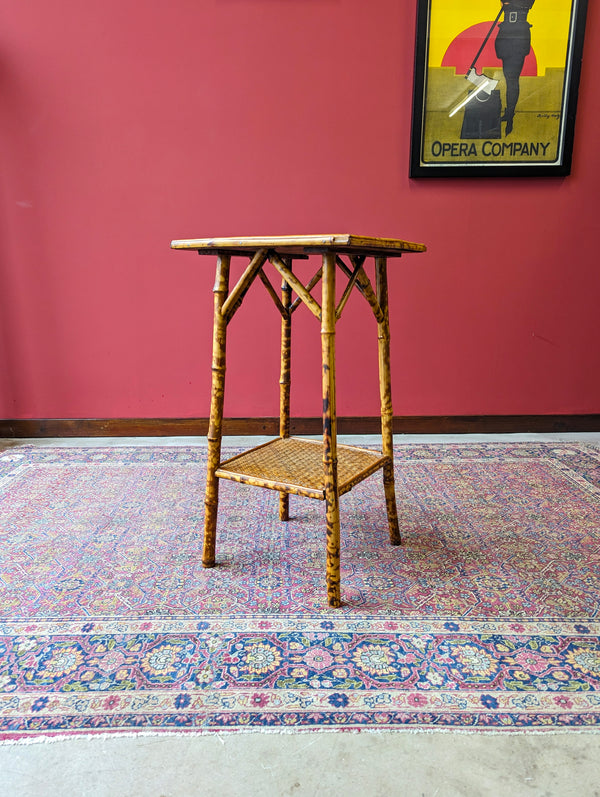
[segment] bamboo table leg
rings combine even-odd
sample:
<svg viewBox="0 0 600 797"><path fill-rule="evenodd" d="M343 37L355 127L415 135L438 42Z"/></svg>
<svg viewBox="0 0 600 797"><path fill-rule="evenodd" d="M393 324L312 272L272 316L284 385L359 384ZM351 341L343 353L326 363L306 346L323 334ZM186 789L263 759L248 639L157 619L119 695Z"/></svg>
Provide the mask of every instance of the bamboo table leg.
<svg viewBox="0 0 600 797"><path fill-rule="evenodd" d="M322 311L321 331L322 351L323 438L323 458L326 511L327 581L328 604L336 609L340 605L340 531L338 477L335 372L335 277L336 262L335 254L326 251L323 256Z"/></svg>
<svg viewBox="0 0 600 797"><path fill-rule="evenodd" d="M401 544L401 538L399 528L395 494L393 456L393 414L391 392L390 345L387 275L387 259L383 257L376 257L376 285L377 297L382 313L382 319L378 324L379 374L381 408L382 446L383 454L389 458L388 463L384 466L383 475L390 539L391 544L396 545Z"/></svg>
<svg viewBox="0 0 600 797"><path fill-rule="evenodd" d="M230 254L219 254L217 262L214 290L213 354L212 363L212 377L210 419L208 434L208 457L205 502L205 515L203 557L202 563L204 567L213 567L215 563L215 554L218 499L218 480L214 474L220 462L226 361L226 340L227 322L221 311L228 294L230 259Z"/></svg>
<svg viewBox="0 0 600 797"><path fill-rule="evenodd" d="M281 329L281 360L280 383L280 437L288 438L290 434L290 397L291 375L291 314L290 310L292 290L289 284L284 280L282 284L282 304L287 314L282 316ZM281 521L289 521L289 494L281 492L279 496L279 517Z"/></svg>

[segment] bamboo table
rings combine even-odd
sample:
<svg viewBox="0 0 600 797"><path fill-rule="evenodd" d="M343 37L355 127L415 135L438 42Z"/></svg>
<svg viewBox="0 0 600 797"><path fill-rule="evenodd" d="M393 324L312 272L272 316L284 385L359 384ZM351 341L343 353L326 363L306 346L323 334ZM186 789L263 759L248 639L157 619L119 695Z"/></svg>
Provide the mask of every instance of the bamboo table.
<svg viewBox="0 0 600 797"><path fill-rule="evenodd" d="M224 238L179 240L171 242L172 249L193 250L202 255L217 255L214 301L212 383L208 449L203 556L204 567L214 567L218 502L218 480L222 478L280 491L279 517L284 521L289 519L289 494L295 494L324 500L326 509L326 570L328 602L331 607L340 607L340 531L339 496L382 468L391 545L400 544L394 482L387 273L387 258L425 250L425 245L392 239L344 235ZM223 415L227 327L256 277L263 282L281 316L280 437L221 463L222 419ZM335 365L335 327L354 287L367 299L377 321L379 348L379 371L382 433L382 453L337 443ZM322 357L323 442L290 437L290 371L292 314L303 302L321 323ZM314 254L321 255L321 267L306 287L293 272L293 261ZM230 261L233 256L250 257L249 264L233 289L229 290ZM263 269L269 261L283 279L281 295L277 293ZM337 305L335 284L337 267L347 276L348 282ZM371 257L375 260L376 285L374 290L364 268L365 260ZM322 280L321 305L312 297L311 290Z"/></svg>

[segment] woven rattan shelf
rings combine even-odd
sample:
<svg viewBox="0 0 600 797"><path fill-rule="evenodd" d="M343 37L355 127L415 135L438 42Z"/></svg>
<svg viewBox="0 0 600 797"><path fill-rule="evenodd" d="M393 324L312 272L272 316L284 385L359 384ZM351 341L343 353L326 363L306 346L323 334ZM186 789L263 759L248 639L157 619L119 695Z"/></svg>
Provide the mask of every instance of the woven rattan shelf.
<svg viewBox="0 0 600 797"><path fill-rule="evenodd" d="M216 256L214 304L212 379L202 564L206 567L215 567L219 479L226 479L279 491L279 520L290 520L290 493L324 500L326 531L326 576L328 604L333 607L340 607L340 525L339 496L378 470L382 470L390 543L395 546L401 543L395 496L393 457L393 444L387 270L388 259L425 251L424 245L398 239L376 238L346 234L195 239L172 241L172 248ZM279 438L221 463L221 452L225 383L227 330L254 281L263 284L281 317L280 414ZM336 324L342 315L354 290L361 294L372 310L377 326L382 435L382 453L337 444L335 357ZM295 310L302 305L313 314L321 327L323 437L321 442L290 437L290 411L292 320ZM249 257L247 265L234 286L230 288L231 260ZM308 266L318 259L321 263L309 281L296 268L295 261L307 261ZM336 274L339 270L347 281L342 291L336 291ZM364 266L367 260L374 261L374 286ZM280 294L274 286L273 276L282 279ZM320 281L321 299L313 293Z"/></svg>
<svg viewBox="0 0 600 797"><path fill-rule="evenodd" d="M325 500L325 492L322 442L295 438L278 438L234 457L220 464L216 472L217 477L297 495ZM388 459L379 452L338 444L338 492L341 496L364 479L383 467Z"/></svg>

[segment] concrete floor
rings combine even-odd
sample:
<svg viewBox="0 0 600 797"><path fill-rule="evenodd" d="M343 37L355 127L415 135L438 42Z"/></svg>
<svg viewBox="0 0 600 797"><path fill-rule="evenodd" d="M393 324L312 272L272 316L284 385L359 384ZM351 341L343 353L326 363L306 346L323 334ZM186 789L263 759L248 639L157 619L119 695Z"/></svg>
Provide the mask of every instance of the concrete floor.
<svg viewBox="0 0 600 797"><path fill-rule="evenodd" d="M199 737L147 737L65 741L0 748L0 795L80 797L191 797L279 797L328 796L359 797L478 797L482 795L560 797L600 795L600 734L497 735L441 733L413 733L400 731L388 733L361 733L235 734Z"/></svg>
<svg viewBox="0 0 600 797"><path fill-rule="evenodd" d="M77 739L0 746L0 797L84 797L193 797L238 797L331 796L358 797L459 797L503 795L507 797L600 797L600 732L477 734L454 732L417 733L398 731L350 733L246 733L203 736L147 736ZM469 442L498 440L587 441L600 445L600 435L558 435L529 435L434 437L401 436L395 442ZM0 447L30 442L40 445L66 444L71 445L181 445L203 443L200 438L0 441ZM376 438L354 438L343 441L368 443ZM246 440L227 439L226 444L244 444Z"/></svg>

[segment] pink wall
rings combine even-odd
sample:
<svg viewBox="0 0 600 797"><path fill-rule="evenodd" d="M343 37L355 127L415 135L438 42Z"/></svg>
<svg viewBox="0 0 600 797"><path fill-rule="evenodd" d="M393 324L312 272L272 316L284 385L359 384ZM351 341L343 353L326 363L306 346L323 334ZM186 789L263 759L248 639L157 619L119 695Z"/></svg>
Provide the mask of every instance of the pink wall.
<svg viewBox="0 0 600 797"><path fill-rule="evenodd" d="M408 180L415 4L413 0L152 0L18 0L4 16L0 37L1 146L0 207L0 416L8 418L74 417L191 417L208 415L213 260L169 249L170 239L222 235L344 232L405 238L428 243L429 253L391 262L391 299L394 408L397 415L600 413L600 274L597 255L600 104L595 83L600 70L600 8L590 3L572 176L565 179L506 181ZM270 416L278 411L278 317L261 285L231 326L226 415ZM376 333L366 304L354 296L338 329L339 414L377 414ZM302 417L320 413L319 327L304 307L297 315L292 412Z"/></svg>

